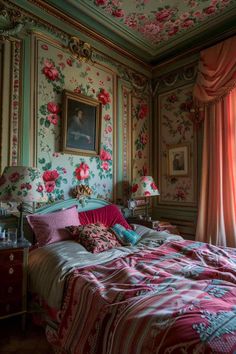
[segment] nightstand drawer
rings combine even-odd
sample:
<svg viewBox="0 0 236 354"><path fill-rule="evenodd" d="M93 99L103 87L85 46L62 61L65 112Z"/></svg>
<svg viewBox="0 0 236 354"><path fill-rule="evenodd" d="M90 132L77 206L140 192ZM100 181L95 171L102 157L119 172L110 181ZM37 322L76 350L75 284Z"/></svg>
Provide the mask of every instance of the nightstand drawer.
<svg viewBox="0 0 236 354"><path fill-rule="evenodd" d="M19 298L19 295L21 295L23 290L22 285L22 281L20 278L18 281L12 282L7 282L5 283L3 282L0 289L0 302L4 302L8 300L13 300Z"/></svg>
<svg viewBox="0 0 236 354"><path fill-rule="evenodd" d="M11 250L7 250L1 251L0 256L0 267L5 265L7 264L14 263L23 262L23 250L19 250L9 249Z"/></svg>
<svg viewBox="0 0 236 354"><path fill-rule="evenodd" d="M4 266L0 266L0 275L1 283L9 282L13 280L14 279L19 279L21 282L23 275L23 263L16 263L14 264L9 264Z"/></svg>
<svg viewBox="0 0 236 354"><path fill-rule="evenodd" d="M14 300L7 300L7 298L5 302L0 302L0 317L3 316L7 316L11 314L23 311L22 300L22 298L18 297L18 299Z"/></svg>

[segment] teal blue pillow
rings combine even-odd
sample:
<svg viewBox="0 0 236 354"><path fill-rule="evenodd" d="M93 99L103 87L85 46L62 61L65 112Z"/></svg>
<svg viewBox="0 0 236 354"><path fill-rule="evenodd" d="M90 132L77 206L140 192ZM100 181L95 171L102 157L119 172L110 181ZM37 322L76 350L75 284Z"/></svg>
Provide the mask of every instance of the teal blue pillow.
<svg viewBox="0 0 236 354"><path fill-rule="evenodd" d="M134 245L140 240L141 236L136 233L136 232L132 230L128 230L123 226L119 224L114 224L110 229L116 236L119 241L120 241L122 245L126 246L130 245Z"/></svg>

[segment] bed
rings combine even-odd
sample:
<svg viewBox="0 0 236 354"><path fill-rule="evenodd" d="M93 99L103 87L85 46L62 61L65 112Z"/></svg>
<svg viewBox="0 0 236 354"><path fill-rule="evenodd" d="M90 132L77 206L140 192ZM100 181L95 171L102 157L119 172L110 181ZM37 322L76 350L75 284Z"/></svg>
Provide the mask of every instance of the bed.
<svg viewBox="0 0 236 354"><path fill-rule="evenodd" d="M141 240L135 245L114 247L97 254L90 253L80 244L70 239L49 244L32 250L29 257L29 286L34 299L38 301L46 314L46 336L56 353L87 354L103 354L204 353L236 353L236 250L217 247L207 244L185 240L181 237L164 232L157 232L139 225L133 225ZM107 202L96 199L89 199L87 204L82 207L78 201L72 200L64 201L38 210L37 215L44 215L77 204L79 213L86 211L96 214L97 209L105 207Z"/></svg>

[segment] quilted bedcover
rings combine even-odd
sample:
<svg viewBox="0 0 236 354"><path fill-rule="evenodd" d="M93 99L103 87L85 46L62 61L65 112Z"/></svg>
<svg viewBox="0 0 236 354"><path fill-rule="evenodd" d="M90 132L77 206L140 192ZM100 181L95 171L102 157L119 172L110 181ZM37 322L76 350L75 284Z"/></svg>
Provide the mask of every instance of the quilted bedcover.
<svg viewBox="0 0 236 354"><path fill-rule="evenodd" d="M169 241L157 248L143 247L138 251L103 264L76 269L70 276L61 314L61 322L58 330L47 329L47 338L60 353L83 354L147 354L158 353L162 354L191 353L236 353L236 250L217 247L195 241Z"/></svg>

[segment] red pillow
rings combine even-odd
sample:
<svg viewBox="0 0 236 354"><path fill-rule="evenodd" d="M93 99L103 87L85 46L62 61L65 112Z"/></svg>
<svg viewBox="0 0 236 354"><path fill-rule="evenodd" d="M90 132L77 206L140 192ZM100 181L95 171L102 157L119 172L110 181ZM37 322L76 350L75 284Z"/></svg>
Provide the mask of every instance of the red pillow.
<svg viewBox="0 0 236 354"><path fill-rule="evenodd" d="M79 212L79 217L81 225L93 224L99 222L103 224L107 227L111 227L116 224L119 224L123 226L127 229L132 229L123 216L121 212L117 206L115 205L107 205L107 206L100 208L83 212Z"/></svg>

